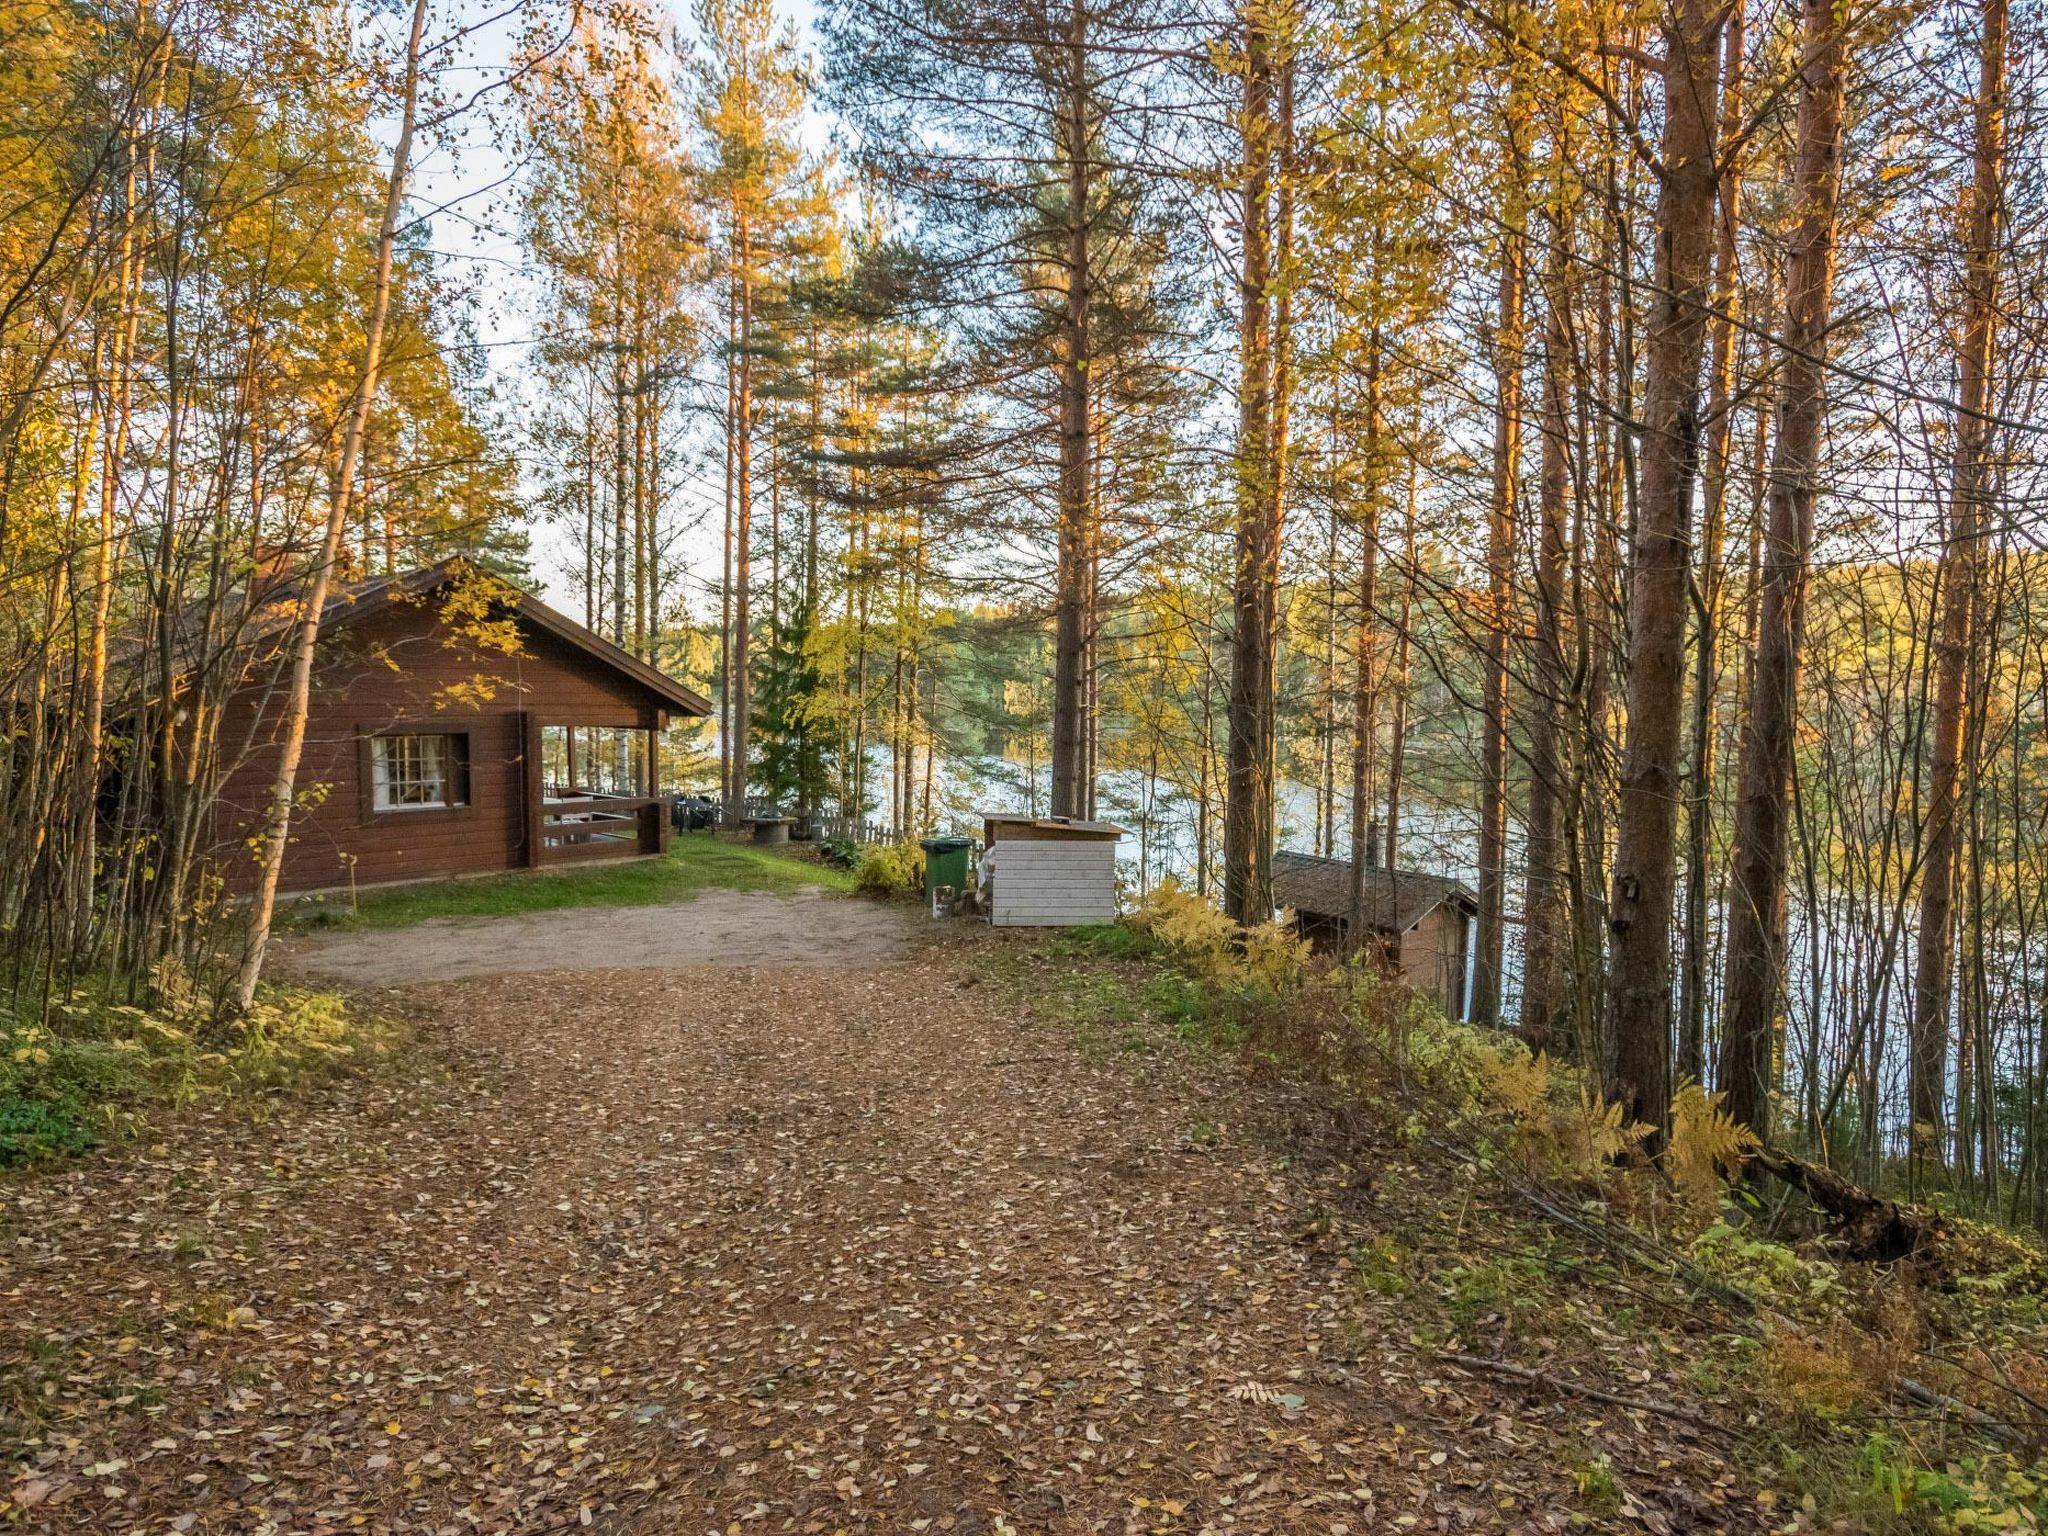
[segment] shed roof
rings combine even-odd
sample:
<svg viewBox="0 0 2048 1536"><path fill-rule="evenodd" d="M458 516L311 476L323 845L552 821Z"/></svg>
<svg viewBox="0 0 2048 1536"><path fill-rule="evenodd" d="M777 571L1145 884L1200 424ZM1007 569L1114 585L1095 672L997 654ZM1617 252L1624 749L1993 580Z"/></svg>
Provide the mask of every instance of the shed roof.
<svg viewBox="0 0 2048 1536"><path fill-rule="evenodd" d="M1014 833L1043 839L1070 838L1082 840L1117 840L1126 834L1126 829L1111 823L1062 817L1039 817L1024 813L983 812L985 827L992 842L997 828L1008 828Z"/></svg>
<svg viewBox="0 0 2048 1536"><path fill-rule="evenodd" d="M1366 920L1375 931L1405 933L1438 907L1450 902L1476 913L1477 897L1461 882L1451 877L1371 866L1364 871L1364 901ZM1276 905L1316 916L1346 916L1352 909L1352 865L1350 861L1283 850L1274 853L1273 889Z"/></svg>

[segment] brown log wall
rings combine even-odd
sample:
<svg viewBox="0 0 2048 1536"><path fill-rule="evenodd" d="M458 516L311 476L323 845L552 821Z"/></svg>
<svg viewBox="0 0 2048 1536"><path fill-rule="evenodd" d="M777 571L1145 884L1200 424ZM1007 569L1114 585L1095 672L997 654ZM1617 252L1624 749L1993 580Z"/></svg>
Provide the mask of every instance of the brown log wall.
<svg viewBox="0 0 2048 1536"><path fill-rule="evenodd" d="M322 642L292 833L280 887L297 891L349 885L364 884L521 868L529 862L529 746L544 723L654 729L661 702L634 683L545 632L525 630L523 655L507 657L448 642L431 606L398 606L349 625ZM276 764L282 697L257 683L236 696L224 719L221 750L233 760L221 786L215 822L219 859L233 888L254 880L255 863L245 844L258 826ZM468 805L444 810L373 811L368 790L368 738L394 730L444 732L468 738Z"/></svg>

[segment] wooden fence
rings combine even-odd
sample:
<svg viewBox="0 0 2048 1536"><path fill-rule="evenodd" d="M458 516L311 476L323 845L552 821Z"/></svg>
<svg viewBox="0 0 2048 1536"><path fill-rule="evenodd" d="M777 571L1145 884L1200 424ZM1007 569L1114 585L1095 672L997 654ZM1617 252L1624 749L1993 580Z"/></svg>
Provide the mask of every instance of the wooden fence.
<svg viewBox="0 0 2048 1536"><path fill-rule="evenodd" d="M896 841L894 830L880 821L840 816L813 816L811 820L812 840L849 842L859 844L880 844ZM795 810L765 799L750 798L740 807L713 806L714 825L728 830L754 820L795 816Z"/></svg>

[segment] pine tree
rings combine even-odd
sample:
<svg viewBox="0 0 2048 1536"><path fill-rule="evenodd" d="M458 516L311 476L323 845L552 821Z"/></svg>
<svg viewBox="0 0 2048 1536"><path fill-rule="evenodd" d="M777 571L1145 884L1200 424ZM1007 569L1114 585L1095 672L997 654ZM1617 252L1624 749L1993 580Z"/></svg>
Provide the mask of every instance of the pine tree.
<svg viewBox="0 0 2048 1536"><path fill-rule="evenodd" d="M791 806L801 819L816 816L827 798L834 772L833 739L825 680L817 653L812 610L801 591L783 608L783 620L771 637L754 696L752 726L760 754L755 768L756 782L779 805Z"/></svg>

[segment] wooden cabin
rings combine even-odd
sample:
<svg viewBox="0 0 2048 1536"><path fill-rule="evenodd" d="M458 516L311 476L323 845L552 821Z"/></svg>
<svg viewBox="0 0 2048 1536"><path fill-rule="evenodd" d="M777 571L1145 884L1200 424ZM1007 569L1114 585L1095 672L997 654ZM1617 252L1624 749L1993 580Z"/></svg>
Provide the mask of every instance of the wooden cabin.
<svg viewBox="0 0 2048 1536"><path fill-rule="evenodd" d="M305 745L281 888L297 892L653 854L666 849L669 822L658 778L658 736L671 717L709 715L710 701L537 599L500 581L478 586L459 557L425 569L336 587L323 616ZM221 750L229 764L216 805L217 853L232 887L253 886L256 870L248 842L261 828L280 752L286 691L281 667L271 666L232 695L222 717ZM277 604L277 652L289 647L291 602Z"/></svg>
<svg viewBox="0 0 2048 1536"><path fill-rule="evenodd" d="M1408 985L1434 1001L1450 1019L1464 1020L1468 1007L1467 974L1478 899L1463 883L1448 877L1369 865L1364 872L1364 920L1388 968ZM1352 862L1282 850L1274 854L1273 891L1276 906L1293 911L1297 930L1321 951L1345 952L1354 907Z"/></svg>

